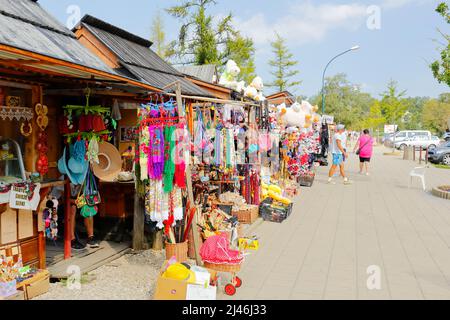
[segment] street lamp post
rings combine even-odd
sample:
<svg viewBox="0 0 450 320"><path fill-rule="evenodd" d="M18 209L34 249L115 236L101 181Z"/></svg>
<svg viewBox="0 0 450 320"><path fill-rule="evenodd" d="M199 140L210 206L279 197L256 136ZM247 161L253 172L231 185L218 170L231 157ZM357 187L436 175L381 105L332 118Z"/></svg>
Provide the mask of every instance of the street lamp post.
<svg viewBox="0 0 450 320"><path fill-rule="evenodd" d="M339 57L349 52L357 50L360 48L358 45L355 46L337 55L330 60L326 66L323 73L322 82L322 115L326 114L325 113L325 94L324 90L325 82L325 76L327 69L332 62Z"/></svg>

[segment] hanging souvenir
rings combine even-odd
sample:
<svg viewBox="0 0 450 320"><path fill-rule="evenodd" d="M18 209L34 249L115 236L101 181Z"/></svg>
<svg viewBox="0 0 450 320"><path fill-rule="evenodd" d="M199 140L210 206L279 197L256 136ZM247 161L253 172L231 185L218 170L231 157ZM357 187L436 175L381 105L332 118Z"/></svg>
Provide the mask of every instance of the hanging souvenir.
<svg viewBox="0 0 450 320"><path fill-rule="evenodd" d="M184 124L180 124L175 131L176 135L176 141L175 164L175 175L174 182L176 186L183 189L186 188L186 175L185 177L186 171L185 150L186 146L187 134Z"/></svg>
<svg viewBox="0 0 450 320"><path fill-rule="evenodd" d="M149 146L148 153L148 174L151 179L161 180L163 176L164 168L164 149L165 143L163 127L159 126L149 126Z"/></svg>
<svg viewBox="0 0 450 320"><path fill-rule="evenodd" d="M175 145L175 126L167 126L164 130L164 140L165 144L164 153L165 151L164 159L165 157L164 170L163 187L165 193L170 193L173 189L173 184L175 169L174 157Z"/></svg>

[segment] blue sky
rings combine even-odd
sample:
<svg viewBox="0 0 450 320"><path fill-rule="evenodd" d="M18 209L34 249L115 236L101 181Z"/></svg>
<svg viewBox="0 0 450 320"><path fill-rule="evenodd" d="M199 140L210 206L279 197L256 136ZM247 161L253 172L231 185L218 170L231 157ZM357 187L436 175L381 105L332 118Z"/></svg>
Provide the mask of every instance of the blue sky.
<svg viewBox="0 0 450 320"><path fill-rule="evenodd" d="M334 62L327 71L328 76L344 71L352 82L361 86L362 90L377 96L385 89L387 82L391 79L397 80L401 89L411 96L427 96L436 97L441 93L450 91L446 86L438 84L432 76L427 64L438 57L437 44L433 39L439 39L437 28L448 33L450 29L434 11L440 0L371 0L367 1L347 0L332 1L292 0L217 0L218 5L210 9L215 16L225 15L230 11L234 14L236 26L246 35L254 39L257 50L256 57L257 73L268 83L271 79L267 62L271 56L269 41L275 30L287 39L287 43L291 51L299 62L298 68L300 72L299 79L304 81L295 93L310 97L320 91L323 68L331 57L357 44L361 46L360 50L346 54ZM40 4L65 24L71 21L71 13L67 12L71 5L78 6L82 15L88 13L145 38L149 38L152 18L159 9L164 18L166 32L169 39L176 39L179 27L179 22L166 14L162 9L181 1L169 0L39 0ZM368 28L367 21L371 22L381 28ZM271 93L272 89L266 89L265 94ZM374 11L367 8L374 5ZM376 12L380 13L378 20Z"/></svg>

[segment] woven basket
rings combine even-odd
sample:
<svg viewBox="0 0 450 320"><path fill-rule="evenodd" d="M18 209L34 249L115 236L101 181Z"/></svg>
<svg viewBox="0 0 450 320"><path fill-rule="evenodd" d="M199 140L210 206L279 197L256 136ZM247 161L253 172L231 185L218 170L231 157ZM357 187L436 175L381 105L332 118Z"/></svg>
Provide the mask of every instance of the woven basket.
<svg viewBox="0 0 450 320"><path fill-rule="evenodd" d="M166 242L165 245L166 255L166 259L168 260L174 256L176 257L177 262L184 262L188 260L188 241L185 241L185 242L173 244Z"/></svg>
<svg viewBox="0 0 450 320"><path fill-rule="evenodd" d="M259 207L255 205L250 207L252 208L236 211L235 210L232 214L237 217L239 222L246 224L250 224L254 223L257 219L259 214Z"/></svg>
<svg viewBox="0 0 450 320"><path fill-rule="evenodd" d="M204 267L209 269L221 272L239 272L241 268L241 264L214 264L212 263L204 262Z"/></svg>

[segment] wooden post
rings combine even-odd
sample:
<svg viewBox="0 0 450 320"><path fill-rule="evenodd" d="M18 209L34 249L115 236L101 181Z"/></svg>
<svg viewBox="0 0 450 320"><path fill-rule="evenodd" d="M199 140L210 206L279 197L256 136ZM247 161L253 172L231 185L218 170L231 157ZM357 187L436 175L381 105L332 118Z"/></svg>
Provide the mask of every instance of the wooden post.
<svg viewBox="0 0 450 320"><path fill-rule="evenodd" d="M71 258L71 236L72 224L75 223L72 219L71 204L70 205L71 195L71 190L70 181L68 178L64 186L64 212L65 218L64 216L65 221L64 226L65 224L64 233L64 259L66 260Z"/></svg>
<svg viewBox="0 0 450 320"><path fill-rule="evenodd" d="M199 253L200 247L199 249L200 243L200 236L197 225L198 221L198 213L202 211L198 206L196 212L194 215L192 223L192 228L194 243L193 242L195 253L195 257L197 265L202 265L202 261ZM192 186L190 156L189 158L189 162L186 167L186 181L188 197L189 201L191 205L195 205ZM176 97L179 116L181 117L185 116L185 111L183 108L181 90L181 86L180 82L177 82L176 87Z"/></svg>
<svg viewBox="0 0 450 320"><path fill-rule="evenodd" d="M143 201L139 197L136 190L134 197L134 210L133 233L133 243L132 245L134 250L144 250L145 248L144 244L145 240L144 233L144 213L143 215L144 210Z"/></svg>
<svg viewBox="0 0 450 320"><path fill-rule="evenodd" d="M154 232L153 237L152 249L158 251L162 250L163 248L163 231L161 230L159 230Z"/></svg>

